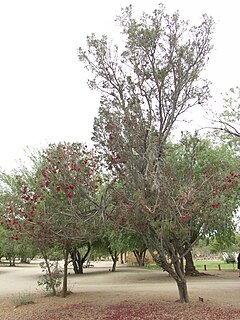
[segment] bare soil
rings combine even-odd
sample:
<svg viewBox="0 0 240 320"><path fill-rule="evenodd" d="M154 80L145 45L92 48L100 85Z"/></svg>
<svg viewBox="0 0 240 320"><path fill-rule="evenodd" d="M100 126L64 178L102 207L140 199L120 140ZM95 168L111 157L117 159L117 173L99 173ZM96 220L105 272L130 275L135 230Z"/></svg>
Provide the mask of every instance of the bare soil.
<svg viewBox="0 0 240 320"><path fill-rule="evenodd" d="M240 280L237 270L225 271L205 271L205 275L188 278L188 287L191 303L183 305L178 302L178 293L175 281L170 278L167 273L157 270L148 270L141 268L119 265L116 272L109 272L112 262L102 262L94 263L94 267L85 269L83 275L76 275L69 268L69 289L72 293L65 298L57 297L46 297L37 285L37 280L41 273L38 260L28 265L18 265L12 268L0 263L0 320L17 320L21 319L30 320L90 319L118 320L137 319L180 320L180 319L201 320L205 319L218 320L230 319L235 320L240 319ZM25 305L15 308L13 304L13 297L29 292L34 295L34 304Z"/></svg>

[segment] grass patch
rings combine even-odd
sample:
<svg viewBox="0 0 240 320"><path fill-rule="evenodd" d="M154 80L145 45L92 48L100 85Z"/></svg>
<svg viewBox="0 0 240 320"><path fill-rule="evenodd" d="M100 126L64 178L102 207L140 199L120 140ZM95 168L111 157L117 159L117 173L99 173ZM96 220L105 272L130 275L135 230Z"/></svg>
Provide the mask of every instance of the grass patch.
<svg viewBox="0 0 240 320"><path fill-rule="evenodd" d="M25 293L19 293L18 295L14 295L11 301L14 307L16 308L23 305L33 304L34 302L34 295L32 293L28 292L23 292Z"/></svg>
<svg viewBox="0 0 240 320"><path fill-rule="evenodd" d="M237 270L237 263L231 264L233 263L226 263L225 261L205 260L196 260L198 261L194 261L195 269L201 272L202 271L215 270L219 270L219 266L220 266L220 270ZM154 270L161 270L161 268L155 264L150 264L144 267L145 269Z"/></svg>
<svg viewBox="0 0 240 320"><path fill-rule="evenodd" d="M159 265L153 264L147 264L149 265L145 265L144 268L150 270L161 270L163 269L158 266Z"/></svg>
<svg viewBox="0 0 240 320"><path fill-rule="evenodd" d="M194 263L196 270L200 271L205 270L205 266L206 266L206 270L219 270L219 265L221 270L233 270L237 269L237 263L231 264L233 263L226 263L225 261L221 261L203 260L196 260L198 261L194 261Z"/></svg>

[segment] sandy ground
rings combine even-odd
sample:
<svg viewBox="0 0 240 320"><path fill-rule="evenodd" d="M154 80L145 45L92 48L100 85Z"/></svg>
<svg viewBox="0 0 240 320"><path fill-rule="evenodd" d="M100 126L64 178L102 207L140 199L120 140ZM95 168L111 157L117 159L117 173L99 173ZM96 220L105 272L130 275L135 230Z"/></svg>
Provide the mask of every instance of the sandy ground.
<svg viewBox="0 0 240 320"><path fill-rule="evenodd" d="M126 300L131 301L176 301L178 298L178 293L175 281L170 278L166 272L155 270L150 270L134 267L128 267L124 265L119 265L115 273L109 272L111 266L111 262L95 262L94 267L85 269L83 275L75 275L69 267L68 288L75 294L71 295L71 303L78 300L85 301L109 302L114 303ZM231 306L240 308L240 280L237 269L230 271L207 271L205 276L197 277L192 277L188 278L188 288L191 301L198 302L200 296L207 303L215 304L221 306ZM17 295L26 292L30 292L42 296L42 291L37 285L38 278L41 274L41 270L39 266L39 261L35 261L27 265L17 265L16 267L0 266L0 319L8 319L2 315L10 307L12 298Z"/></svg>

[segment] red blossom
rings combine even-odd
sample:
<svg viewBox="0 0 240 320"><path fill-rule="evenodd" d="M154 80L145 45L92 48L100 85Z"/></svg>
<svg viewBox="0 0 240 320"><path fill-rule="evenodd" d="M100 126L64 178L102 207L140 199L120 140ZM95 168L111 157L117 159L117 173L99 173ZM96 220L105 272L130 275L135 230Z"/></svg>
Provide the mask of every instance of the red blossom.
<svg viewBox="0 0 240 320"><path fill-rule="evenodd" d="M216 203L214 203L211 205L214 209L215 208L220 206L220 202Z"/></svg>
<svg viewBox="0 0 240 320"><path fill-rule="evenodd" d="M59 187L58 185L56 188L57 191L60 191L61 189L60 185Z"/></svg>
<svg viewBox="0 0 240 320"><path fill-rule="evenodd" d="M68 189L69 189L73 190L74 188L74 186L73 185L69 185L65 188Z"/></svg>
<svg viewBox="0 0 240 320"><path fill-rule="evenodd" d="M67 193L67 197L70 198L74 197L73 196L73 194L71 193Z"/></svg>

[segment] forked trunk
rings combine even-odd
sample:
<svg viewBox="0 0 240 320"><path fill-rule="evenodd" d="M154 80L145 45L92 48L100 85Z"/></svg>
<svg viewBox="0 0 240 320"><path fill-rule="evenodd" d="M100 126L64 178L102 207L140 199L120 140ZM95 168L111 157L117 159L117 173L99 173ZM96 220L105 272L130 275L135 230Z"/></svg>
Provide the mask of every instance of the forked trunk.
<svg viewBox="0 0 240 320"><path fill-rule="evenodd" d="M173 265L174 265L174 270L171 264L167 261L166 257L163 252L158 251L159 254L157 254L148 246L149 251L157 265L159 265L164 271L168 272L171 277L176 281L178 289L180 302L183 303L188 303L189 301L188 291L187 286L185 275L183 267L182 258L179 262L178 258Z"/></svg>
<svg viewBox="0 0 240 320"><path fill-rule="evenodd" d="M78 251L76 247L72 249L71 254L72 262L75 274L83 274L83 265L85 261L86 261L91 249L91 247L90 243L87 243L87 250L83 257L79 249Z"/></svg>
<svg viewBox="0 0 240 320"><path fill-rule="evenodd" d="M134 250L133 252L139 266L144 266L145 264L145 260L146 250L148 249L143 249L145 250Z"/></svg>

